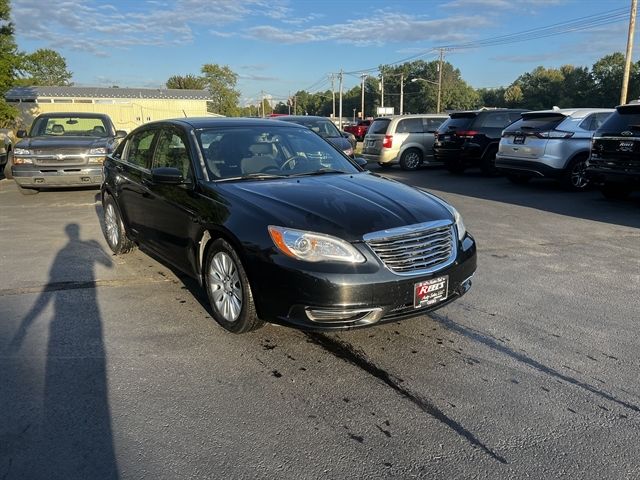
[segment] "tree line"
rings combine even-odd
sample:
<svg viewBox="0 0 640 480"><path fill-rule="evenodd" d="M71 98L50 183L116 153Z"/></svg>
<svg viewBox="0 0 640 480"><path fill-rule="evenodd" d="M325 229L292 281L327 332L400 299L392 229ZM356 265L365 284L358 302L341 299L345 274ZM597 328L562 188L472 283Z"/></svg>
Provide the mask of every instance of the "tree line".
<svg viewBox="0 0 640 480"><path fill-rule="evenodd" d="M384 107L392 107L396 113L427 113L436 111L438 92L437 80L441 74L441 110L445 111L493 107L523 108L532 110L549 109L553 107L612 107L618 104L624 68L624 54L617 52L601 57L591 68L566 65L556 68L539 67L521 75L507 87L474 89L463 79L460 71L449 62L442 62L442 72L439 72L440 62L418 60L395 66L379 65L380 76L367 76L363 82L343 92L342 109L343 116L374 116L381 103L384 87ZM211 99L208 105L209 112L229 116L251 116L274 113L291 113L328 116L338 114L337 93L330 90L315 92L299 90L288 100L275 103L265 99L254 105L239 105L240 93L237 87L239 76L229 66L207 63L202 66L200 74L173 75L166 82L166 88L208 90ZM36 85L57 86L71 85L72 74L67 68L66 61L56 50L40 49L31 53L19 52L14 37L14 28L11 22L9 0L0 0L0 127L12 126L18 114L17 110L5 102L4 96L11 87ZM640 98L640 61L632 63L628 99ZM362 90L364 86L364 105L362 113ZM400 109L401 96L404 105Z"/></svg>

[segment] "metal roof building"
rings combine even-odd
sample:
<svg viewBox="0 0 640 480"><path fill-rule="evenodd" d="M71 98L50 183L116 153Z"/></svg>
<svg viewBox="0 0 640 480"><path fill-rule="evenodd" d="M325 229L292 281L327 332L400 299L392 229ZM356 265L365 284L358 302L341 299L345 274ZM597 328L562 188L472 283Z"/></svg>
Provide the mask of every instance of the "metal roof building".
<svg viewBox="0 0 640 480"><path fill-rule="evenodd" d="M154 120L185 117L200 117L210 115L219 116L210 112L210 94L205 90L158 89L128 88L34 86L32 87L15 87L5 94L6 101L17 107L21 113L21 119L24 126L29 126L34 117L41 113L58 112L84 112L105 113L109 115L118 129L129 131L142 124Z"/></svg>

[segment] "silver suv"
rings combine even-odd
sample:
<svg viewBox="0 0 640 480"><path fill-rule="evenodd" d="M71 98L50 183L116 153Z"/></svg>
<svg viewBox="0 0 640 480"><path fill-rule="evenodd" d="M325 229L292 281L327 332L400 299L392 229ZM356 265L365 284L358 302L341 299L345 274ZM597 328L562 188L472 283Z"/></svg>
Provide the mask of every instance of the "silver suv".
<svg viewBox="0 0 640 480"><path fill-rule="evenodd" d="M515 183L525 183L533 177L543 177L556 178L569 190L582 190L587 186L588 180L585 171L591 144L591 139L595 131L609 116L614 110L610 109L580 108L578 109L557 109L522 113L522 118L510 125L503 131L496 157L496 168L507 175L508 179Z"/></svg>
<svg viewBox="0 0 640 480"><path fill-rule="evenodd" d="M446 115L422 114L420 115L407 115L376 118L370 126L364 139L362 155L369 161L378 163L382 167L389 167L398 162L403 170L415 170L422 164L434 164L433 149L435 130L449 117Z"/></svg>

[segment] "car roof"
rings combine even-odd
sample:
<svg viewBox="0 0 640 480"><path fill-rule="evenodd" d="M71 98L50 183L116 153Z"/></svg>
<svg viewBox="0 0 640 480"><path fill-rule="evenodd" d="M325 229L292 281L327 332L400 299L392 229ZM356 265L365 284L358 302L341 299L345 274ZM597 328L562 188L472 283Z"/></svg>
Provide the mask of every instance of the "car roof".
<svg viewBox="0 0 640 480"><path fill-rule="evenodd" d="M377 120L386 119L391 120L409 118L445 118L449 115L446 113L442 113L438 114L434 113L430 113L426 114L415 114L397 115L393 115L377 117L373 120Z"/></svg>
<svg viewBox="0 0 640 480"><path fill-rule="evenodd" d="M325 120L331 122L330 118L322 116L300 115L283 115L285 116L271 117L271 120L288 121L294 122L304 120Z"/></svg>
<svg viewBox="0 0 640 480"><path fill-rule="evenodd" d="M180 118L161 120L145 124L145 126L150 125L172 124L178 126L189 126L196 129L223 127L258 126L272 126L278 121L281 126L285 126L289 128L307 128L295 123L289 122L281 122L274 118L267 119L259 118L237 117L230 118L226 117L222 118L218 117L189 117L185 118Z"/></svg>
<svg viewBox="0 0 640 480"><path fill-rule="evenodd" d="M75 117L76 118L94 118L98 117L103 118L110 118L109 115L101 113L81 112L51 112L49 113L42 113L38 115L38 118L42 117L59 118Z"/></svg>
<svg viewBox="0 0 640 480"><path fill-rule="evenodd" d="M523 115L538 114L560 114L564 115L568 117L581 118L593 113L603 112L604 113L611 113L615 110L611 108L564 108L560 109L554 109L533 111L523 112Z"/></svg>

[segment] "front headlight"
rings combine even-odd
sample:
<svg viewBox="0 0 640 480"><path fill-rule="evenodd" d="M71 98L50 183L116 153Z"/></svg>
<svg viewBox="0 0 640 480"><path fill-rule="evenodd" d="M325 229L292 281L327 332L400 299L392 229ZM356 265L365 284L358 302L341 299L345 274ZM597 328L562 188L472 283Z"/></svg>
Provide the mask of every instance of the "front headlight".
<svg viewBox="0 0 640 480"><path fill-rule="evenodd" d="M466 234L466 228L463 221L462 217L459 213L454 207L438 197L427 192L423 190L420 190L430 198L434 200L440 204L444 207L451 213L454 218L459 240L462 241L462 240Z"/></svg>
<svg viewBox="0 0 640 480"><path fill-rule="evenodd" d="M31 155L31 151L29 149L19 148L15 148L14 151L14 156L19 155Z"/></svg>
<svg viewBox="0 0 640 480"><path fill-rule="evenodd" d="M351 263L361 263L365 262L364 256L354 247L349 243L338 238L323 234L300 230L270 225L268 230L272 240L278 249L283 253L291 257L301 260L310 262L333 261Z"/></svg>
<svg viewBox="0 0 640 480"><path fill-rule="evenodd" d="M100 154L105 155L107 154L107 149L104 147L97 147L99 148L94 148L90 149L89 154L92 155L96 155Z"/></svg>

